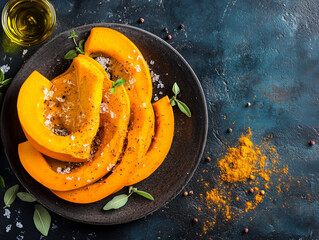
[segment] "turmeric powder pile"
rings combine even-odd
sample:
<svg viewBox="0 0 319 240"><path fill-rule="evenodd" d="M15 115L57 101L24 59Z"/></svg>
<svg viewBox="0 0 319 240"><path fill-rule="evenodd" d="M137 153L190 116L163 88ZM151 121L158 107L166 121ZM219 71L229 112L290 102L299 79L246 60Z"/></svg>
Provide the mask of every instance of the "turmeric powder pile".
<svg viewBox="0 0 319 240"><path fill-rule="evenodd" d="M219 176L214 182L213 188L207 182L205 185L206 193L199 196L206 202L206 210L211 216L204 222L203 233L205 234L214 229L216 222L226 222L237 219L242 215L250 210L255 209L263 200L267 195L267 191L273 183L270 181L272 173L278 173L276 169L278 161L278 156L275 149L266 143L259 145L255 145L252 141L252 133L250 128L248 128L248 134L240 136L237 146L228 148L225 156L217 161L216 165L219 171ZM281 173L288 173L287 166ZM200 211L205 209L199 209Z"/></svg>

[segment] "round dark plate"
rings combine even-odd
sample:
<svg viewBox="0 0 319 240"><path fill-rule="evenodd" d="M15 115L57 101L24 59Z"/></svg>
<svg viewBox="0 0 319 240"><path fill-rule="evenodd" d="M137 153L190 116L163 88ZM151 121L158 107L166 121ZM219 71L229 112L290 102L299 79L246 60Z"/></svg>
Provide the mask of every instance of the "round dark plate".
<svg viewBox="0 0 319 240"><path fill-rule="evenodd" d="M53 78L66 70L72 61L64 60L65 54L74 47L73 42L67 38L71 31L61 33L38 50L23 66L15 77L8 90L4 100L1 122L1 135L6 155L13 170L23 186L44 206L55 213L72 220L85 223L106 225L126 223L143 217L159 209L173 199L185 186L192 176L200 160L205 146L208 126L207 109L204 95L200 84L195 74L189 65L178 52L160 38L150 33L132 26L108 23L86 25L74 29L79 36L78 40L87 38L92 28L97 26L112 28L122 33L132 40L140 50L147 61L154 60L154 65L150 65L152 70L159 75L165 87L161 90L154 86L154 96L172 96L172 83L177 82L181 89L180 100L186 103L192 111L192 118L187 117L174 106L175 124L175 133L172 146L166 159L156 172L148 178L135 186L149 193L156 199L152 202L137 195L132 195L127 205L120 209L112 211L102 211L103 207L113 196L91 204L76 204L65 201L57 197L36 181L25 171L20 162L18 154L18 144L26 140L18 119L16 105L19 89L27 77L36 70L49 79ZM127 192L125 187L121 192Z"/></svg>

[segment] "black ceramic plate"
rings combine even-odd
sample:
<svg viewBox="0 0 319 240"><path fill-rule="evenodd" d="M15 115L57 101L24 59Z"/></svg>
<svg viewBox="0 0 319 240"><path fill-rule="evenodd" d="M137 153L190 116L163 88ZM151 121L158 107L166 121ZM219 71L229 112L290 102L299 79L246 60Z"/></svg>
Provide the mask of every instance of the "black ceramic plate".
<svg viewBox="0 0 319 240"><path fill-rule="evenodd" d="M113 196L107 198L95 203L82 205L68 202L60 199L32 178L24 169L19 160L17 148L18 144L26 140L18 120L16 105L19 89L25 80L33 70L37 70L50 80L65 71L71 62L64 59L64 54L74 47L72 41L68 41L69 31L60 34L42 47L27 61L16 75L7 92L3 105L1 123L1 134L6 154L10 164L17 177L25 188L37 198L38 202L57 214L75 221L86 223L107 225L125 223L141 218L157 210L173 199L185 186L192 176L199 162L206 143L207 129L207 111L205 99L200 83L191 68L181 55L162 39L146 31L127 25L102 23L82 26L75 29L79 40L88 36L93 27L99 26L112 28L124 34L136 44L148 62L154 60L154 65L150 65L153 71L159 75L164 84L164 89L158 89L154 85L154 93L159 96L172 95L171 89L174 82L177 82L181 89L180 99L188 105L192 112L192 117L188 118L175 107L174 111L175 119L175 133L173 143L169 153L164 162L155 173L145 180L136 185L139 189L144 190L152 194L156 200L150 201L134 195L129 199L129 203L121 209L113 211L102 211L102 208ZM122 192L128 190L123 188Z"/></svg>

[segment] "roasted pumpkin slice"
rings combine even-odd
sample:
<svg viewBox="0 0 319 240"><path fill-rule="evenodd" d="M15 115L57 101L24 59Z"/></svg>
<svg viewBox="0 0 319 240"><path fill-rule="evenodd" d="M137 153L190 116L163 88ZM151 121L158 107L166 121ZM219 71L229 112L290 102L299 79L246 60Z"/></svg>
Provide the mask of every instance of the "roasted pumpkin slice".
<svg viewBox="0 0 319 240"><path fill-rule="evenodd" d="M155 119L155 134L152 142L150 147L148 151L141 161L139 166L133 173L128 181L127 186L135 184L145 179L151 175L162 163L167 155L170 149L173 140L174 132L174 117L173 110L168 97L166 96L161 99L153 104L154 109L156 118Z"/></svg>
<svg viewBox="0 0 319 240"><path fill-rule="evenodd" d="M93 64L85 58L78 57L73 60L71 67L63 74L55 80L51 82L39 73L35 71L29 76L22 86L19 93L17 105L19 120L27 138L36 149L47 156L63 161L74 162L82 162L89 159L91 150L91 144L96 134L99 127L100 113L100 106L102 98L103 81L105 76L103 72Z"/></svg>
<svg viewBox="0 0 319 240"><path fill-rule="evenodd" d="M152 83L150 74L148 66L141 53L132 41L125 36L119 32L108 28L97 27L92 29L88 38L85 43L85 54L91 57L96 57L100 56L109 57L113 59L123 66L127 70L129 78L125 80L127 80L126 89L130 90L134 88L136 89L140 98L145 101L151 101L152 95Z"/></svg>
<svg viewBox="0 0 319 240"><path fill-rule="evenodd" d="M173 137L174 127L174 118L172 109L170 105L168 97L166 97L154 104L153 103L157 118L156 123L156 129L154 139L155 139L146 155L141 162L145 164L145 171L141 165L137 169L131 166L130 166L132 158L136 157L136 152L129 148L134 145L129 145L123 158L119 164L114 169L111 174L90 185L71 191L53 191L54 194L67 201L78 203L91 203L102 199L119 190L129 183L137 182L142 180L151 174L164 160L170 148ZM139 175L135 175L135 170L141 174ZM131 141L135 138L130 137ZM134 131L130 133L133 135ZM134 142L136 144L136 138ZM133 178L129 177L133 175Z"/></svg>

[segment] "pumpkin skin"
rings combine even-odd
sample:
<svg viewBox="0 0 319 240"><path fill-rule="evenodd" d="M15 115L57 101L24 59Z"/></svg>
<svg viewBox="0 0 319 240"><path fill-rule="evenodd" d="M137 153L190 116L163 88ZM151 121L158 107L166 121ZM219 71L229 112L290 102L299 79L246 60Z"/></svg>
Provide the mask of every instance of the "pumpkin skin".
<svg viewBox="0 0 319 240"><path fill-rule="evenodd" d="M67 191L52 191L54 194L63 199L70 202L85 204L95 202L100 200L119 190L130 183L140 181L152 174L163 161L164 160L172 142L174 129L174 122L173 111L167 96L153 104L157 116L156 123L157 128L156 128L154 137L155 141L141 162L145 162L147 168L142 169L140 165L138 169L130 169L123 167L125 158L125 155L122 160L116 167L110 175L90 185L75 190ZM133 176L128 178L124 176L128 173L127 172ZM134 170L140 173L140 176L135 175ZM128 156L131 157L132 153Z"/></svg>
<svg viewBox="0 0 319 240"><path fill-rule="evenodd" d="M85 43L85 54L91 57L99 57L97 56L111 57L117 60L119 64L123 65L124 69L128 71L129 75L129 79L125 79L128 81L125 85L127 90L135 89L138 94L140 98L146 102L151 102L152 94L152 82L149 69L146 62L144 58L139 50L132 41L122 34L112 29L108 28L96 27L97 28L92 28L89 36Z"/></svg>
<svg viewBox="0 0 319 240"><path fill-rule="evenodd" d="M69 69L55 81L51 82L36 71L31 74L24 83L21 88L18 96L17 107L19 119L22 127L27 138L35 149L48 156L62 161L75 162L82 162L88 160L90 155L90 146L97 132L100 122L100 106L102 98L102 94L104 75L97 67L84 58L76 57L73 61ZM63 98L57 95L61 92L54 92L55 87L59 82L62 86L64 81L72 80L75 86L71 90L70 84L64 83L67 91L72 92L76 88L80 92L77 101L83 108L85 113L85 117L80 128L74 129L70 128L70 134L63 136L56 135L47 126L47 118L50 113L45 114L46 105L48 101L48 93L53 92L55 97ZM76 107L74 107L72 112L76 112ZM89 97L91 101L88 101Z"/></svg>
<svg viewBox="0 0 319 240"><path fill-rule="evenodd" d="M98 149L93 158L89 161L82 163L84 164L73 169L74 165L63 162L47 159L28 142L21 143L18 148L20 160L23 166L30 175L41 184L48 188L60 191L66 191L82 187L98 180L112 170L120 155L123 149L124 141L127 135L127 129L130 117L130 105L128 96L123 86L117 87L115 94L110 94L112 84L103 68L104 74L104 82L102 104L105 104L106 112L100 112L100 128L98 134L100 136ZM63 173L57 172L57 168L66 169L70 166L71 170ZM89 58L85 56L78 57Z"/></svg>

